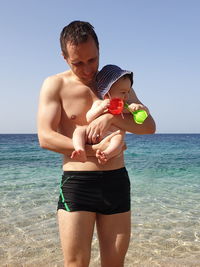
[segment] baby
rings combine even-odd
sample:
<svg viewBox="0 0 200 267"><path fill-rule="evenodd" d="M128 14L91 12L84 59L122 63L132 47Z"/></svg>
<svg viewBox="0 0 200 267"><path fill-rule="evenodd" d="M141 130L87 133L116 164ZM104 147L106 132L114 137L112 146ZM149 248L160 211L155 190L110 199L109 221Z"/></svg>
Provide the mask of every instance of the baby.
<svg viewBox="0 0 200 267"><path fill-rule="evenodd" d="M102 69L97 75L96 79L97 83L97 91L100 98L94 102L91 108L86 115L87 122L89 123L104 113L108 112L109 103L112 98L118 98L122 99L125 103L128 99L129 93L131 89L133 82L133 73L127 70L123 70L119 67L115 65L105 65ZM100 164L104 164L111 158L119 154L122 150L123 140L125 135L125 131L120 130L119 133L113 136L108 147L103 151L97 150L96 155L97 159ZM86 162L87 158L85 150L86 136L86 130L87 126L80 126L75 129L73 136L73 143L75 150L71 153L71 158L82 162ZM148 108L141 104L132 103L128 107L131 112L141 109L145 110L149 114ZM115 131L119 130L116 126L111 126L109 130L110 131L105 134L108 135ZM128 109L124 109L122 113L129 113Z"/></svg>

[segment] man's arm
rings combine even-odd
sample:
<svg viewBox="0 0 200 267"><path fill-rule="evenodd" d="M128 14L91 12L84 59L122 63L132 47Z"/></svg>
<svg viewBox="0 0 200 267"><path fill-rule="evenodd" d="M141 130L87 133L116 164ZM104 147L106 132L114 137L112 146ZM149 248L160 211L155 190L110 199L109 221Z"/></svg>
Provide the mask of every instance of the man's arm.
<svg viewBox="0 0 200 267"><path fill-rule="evenodd" d="M40 146L45 149L51 150L60 153L70 155L73 149L72 139L57 132L58 126L60 122L61 114L61 104L59 95L59 91L62 85L62 79L53 76L46 79L43 84L40 95L39 103L38 118L38 135Z"/></svg>
<svg viewBox="0 0 200 267"><path fill-rule="evenodd" d="M90 143L94 142L97 132L100 136L100 137L104 135L104 134L109 128L112 124L121 129L128 132L136 134L151 134L155 133L156 127L154 120L150 114L143 124L136 124L131 113L127 114L123 114L124 118L123 119L121 115L113 115L108 113L102 115L90 123L87 130L88 139ZM142 104L132 89L130 93L129 100L126 102L131 103L135 103Z"/></svg>
<svg viewBox="0 0 200 267"><path fill-rule="evenodd" d="M133 116L130 114L124 114L124 118L123 118L119 115L115 115L115 117L113 117L112 123L116 126L120 128L125 131L136 134L154 134L156 129L156 126L154 121L151 115L150 114L144 122L143 124L136 124L134 120L133 121Z"/></svg>

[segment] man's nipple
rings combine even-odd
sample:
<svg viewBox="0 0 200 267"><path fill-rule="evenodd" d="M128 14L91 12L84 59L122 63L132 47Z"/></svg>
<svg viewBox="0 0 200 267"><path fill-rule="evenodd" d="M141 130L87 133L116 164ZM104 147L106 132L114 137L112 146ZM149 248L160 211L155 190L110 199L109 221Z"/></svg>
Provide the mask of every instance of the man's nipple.
<svg viewBox="0 0 200 267"><path fill-rule="evenodd" d="M76 115L72 115L71 118L73 120L77 119L76 118Z"/></svg>

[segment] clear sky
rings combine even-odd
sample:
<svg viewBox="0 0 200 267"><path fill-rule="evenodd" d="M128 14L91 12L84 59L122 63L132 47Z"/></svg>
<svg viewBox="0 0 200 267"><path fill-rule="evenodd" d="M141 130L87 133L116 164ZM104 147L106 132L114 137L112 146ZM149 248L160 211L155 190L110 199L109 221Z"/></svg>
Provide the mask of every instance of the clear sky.
<svg viewBox="0 0 200 267"><path fill-rule="evenodd" d="M59 35L62 28L73 20L83 20L88 21L94 26L100 42L100 68L106 64L116 64L134 72L134 88L140 100L148 106L157 123L157 133L200 133L200 1L196 0L126 0L122 1L100 0L78 0L74 1L62 0L9 0L0 2L0 64L1 68L0 75L0 133L36 133L36 119L39 93L43 80L48 76L69 69L61 55L59 43Z"/></svg>

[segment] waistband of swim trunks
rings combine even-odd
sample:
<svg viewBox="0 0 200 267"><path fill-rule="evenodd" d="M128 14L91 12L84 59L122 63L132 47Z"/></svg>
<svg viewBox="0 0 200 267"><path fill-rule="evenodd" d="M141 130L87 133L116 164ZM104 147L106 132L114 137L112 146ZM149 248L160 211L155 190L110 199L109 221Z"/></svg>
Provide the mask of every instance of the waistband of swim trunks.
<svg viewBox="0 0 200 267"><path fill-rule="evenodd" d="M63 174L66 175L76 175L80 174L78 175L82 174L85 175L83 174L90 175L98 175L103 174L101 175L106 174L106 175L113 174L119 174L124 172L125 171L126 173L126 169L127 168L123 167L119 169L110 170L96 171L84 171L86 170L82 171L64 171Z"/></svg>

